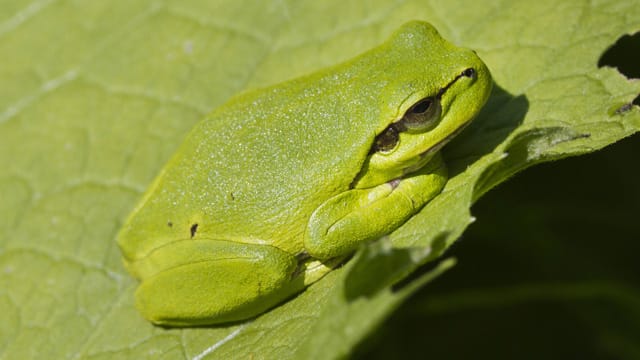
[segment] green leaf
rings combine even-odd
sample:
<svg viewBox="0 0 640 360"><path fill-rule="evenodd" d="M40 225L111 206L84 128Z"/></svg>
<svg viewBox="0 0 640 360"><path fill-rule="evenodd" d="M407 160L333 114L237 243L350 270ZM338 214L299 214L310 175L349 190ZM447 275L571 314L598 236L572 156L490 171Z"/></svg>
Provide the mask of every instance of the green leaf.
<svg viewBox="0 0 640 360"><path fill-rule="evenodd" d="M17 358L323 358L344 357L411 294L454 263L439 258L473 221L468 208L490 189L530 165L594 151L640 130L640 109L628 105L640 92L640 81L626 79L613 68L597 68L600 55L622 35L640 30L640 9L634 1L518 1L492 2L468 1L342 2L137 1L83 2L43 0L39 2L5 1L0 8L0 309L0 358ZM148 324L133 309L134 280L124 271L114 237L129 211L185 134L204 114L238 91L277 82L339 62L379 43L409 18L430 21L452 42L475 49L493 72L496 87L479 119L443 152L453 175L443 193L398 231L359 252L346 266L337 270L295 298L252 321L227 327L165 330ZM438 258L420 273L408 281L405 277L423 264Z"/></svg>

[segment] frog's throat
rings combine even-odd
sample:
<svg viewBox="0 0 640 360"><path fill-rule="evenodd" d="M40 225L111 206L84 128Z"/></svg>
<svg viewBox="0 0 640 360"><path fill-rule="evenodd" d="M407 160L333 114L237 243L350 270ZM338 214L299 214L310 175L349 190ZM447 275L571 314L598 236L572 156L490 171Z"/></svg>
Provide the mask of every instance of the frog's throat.
<svg viewBox="0 0 640 360"><path fill-rule="evenodd" d="M405 177L421 169L429 163L437 152L441 150L444 146L454 138L468 126L471 122L471 119L460 126L448 135L442 139L434 145L425 151L418 155L419 160L414 164L404 169L403 170L403 175L398 178L395 178L387 182L394 187Z"/></svg>
<svg viewBox="0 0 640 360"><path fill-rule="evenodd" d="M470 119L464 123L433 146L418 156L423 156L428 157L437 152L441 149L454 138L458 135L470 124L472 119Z"/></svg>

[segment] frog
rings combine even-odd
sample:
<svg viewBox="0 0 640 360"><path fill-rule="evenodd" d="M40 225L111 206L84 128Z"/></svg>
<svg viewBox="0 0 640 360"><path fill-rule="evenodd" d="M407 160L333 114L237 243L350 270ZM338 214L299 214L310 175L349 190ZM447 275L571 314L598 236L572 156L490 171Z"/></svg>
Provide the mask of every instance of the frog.
<svg viewBox="0 0 640 360"><path fill-rule="evenodd" d="M212 326L255 318L298 294L347 261L361 247L389 235L422 210L444 187L449 178L440 150L473 120L487 101L493 84L487 67L474 51L447 42L429 22L411 21L399 27L385 42L351 59L287 81L238 94L214 110L194 126L153 181L122 226L117 239L125 267L140 283L135 292L135 304L143 317L160 326Z"/></svg>

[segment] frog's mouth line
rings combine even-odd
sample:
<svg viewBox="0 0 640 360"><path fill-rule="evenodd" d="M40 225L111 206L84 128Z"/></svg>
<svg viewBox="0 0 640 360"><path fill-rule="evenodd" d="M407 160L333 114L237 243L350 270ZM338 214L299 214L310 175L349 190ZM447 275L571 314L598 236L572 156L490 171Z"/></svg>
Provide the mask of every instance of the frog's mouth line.
<svg viewBox="0 0 640 360"><path fill-rule="evenodd" d="M418 155L419 160L416 164L403 169L403 175L400 177L387 182L393 186L394 186L394 181L397 186L397 181L399 181L405 176L410 174L424 167L429 162L431 156L432 156L441 149L454 138L458 135L471 123L473 119L471 119L464 123L451 133L442 139L437 143L422 153ZM423 159L429 159L425 162L422 162Z"/></svg>

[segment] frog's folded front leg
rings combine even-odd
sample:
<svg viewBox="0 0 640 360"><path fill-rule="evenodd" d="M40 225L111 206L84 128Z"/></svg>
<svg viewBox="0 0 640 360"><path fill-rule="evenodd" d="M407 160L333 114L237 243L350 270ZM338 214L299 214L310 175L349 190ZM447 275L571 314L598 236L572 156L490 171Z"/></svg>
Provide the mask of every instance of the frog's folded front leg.
<svg viewBox="0 0 640 360"><path fill-rule="evenodd" d="M397 179L374 187L362 189L353 189L337 195L324 202L312 215L309 221L304 241L305 250L313 257L319 259L327 259L346 255L352 252L361 244L392 232L406 221L441 191L447 180L447 169L438 153L423 168L401 179Z"/></svg>

